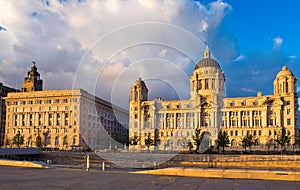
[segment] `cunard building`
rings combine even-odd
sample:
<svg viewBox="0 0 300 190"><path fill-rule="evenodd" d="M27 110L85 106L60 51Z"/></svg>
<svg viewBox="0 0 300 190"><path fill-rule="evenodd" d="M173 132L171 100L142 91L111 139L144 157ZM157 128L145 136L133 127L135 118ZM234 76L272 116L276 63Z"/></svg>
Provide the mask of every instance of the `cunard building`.
<svg viewBox="0 0 300 190"><path fill-rule="evenodd" d="M255 138L255 142L257 146L273 145L277 135L281 131L282 127L286 128L287 134L291 136L291 144L295 143L299 139L298 134L298 96L296 86L297 80L291 71L285 66L278 73L273 82L274 88L274 94L263 96L261 92L257 92L257 96L249 97L230 98L225 96L225 76L218 62L211 57L210 52L207 47L204 53L204 59L200 60L195 67L193 72L190 76L190 98L186 100L169 100L165 101L160 98L153 100L148 100L148 89L144 81L140 78L133 84L130 94L130 110L129 137L137 139L137 145L131 146L131 148L146 148L145 139L152 138L155 144L154 148L161 150L180 150L187 142L191 142L196 128L200 128L202 132L205 132L204 138L207 139L208 146L215 145L217 138L219 129L228 131L231 147L236 147L241 146L241 142L246 134L252 134Z"/></svg>

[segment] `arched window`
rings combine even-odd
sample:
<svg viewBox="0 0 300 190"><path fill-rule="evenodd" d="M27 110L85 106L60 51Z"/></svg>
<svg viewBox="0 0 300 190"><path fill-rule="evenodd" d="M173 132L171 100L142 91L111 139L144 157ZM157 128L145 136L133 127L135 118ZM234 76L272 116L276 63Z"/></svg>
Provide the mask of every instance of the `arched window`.
<svg viewBox="0 0 300 190"><path fill-rule="evenodd" d="M232 147L237 145L236 144L236 143L234 139L231 140L231 145Z"/></svg>
<svg viewBox="0 0 300 190"><path fill-rule="evenodd" d="M55 145L56 147L59 146L59 139L58 135L55 139Z"/></svg>
<svg viewBox="0 0 300 190"><path fill-rule="evenodd" d="M77 144L76 143L76 136L74 136L72 142L73 145Z"/></svg>
<svg viewBox="0 0 300 190"><path fill-rule="evenodd" d="M68 140L66 135L63 139L63 145L68 145Z"/></svg>
<svg viewBox="0 0 300 190"><path fill-rule="evenodd" d="M47 136L46 141L46 145L51 145L51 136Z"/></svg>

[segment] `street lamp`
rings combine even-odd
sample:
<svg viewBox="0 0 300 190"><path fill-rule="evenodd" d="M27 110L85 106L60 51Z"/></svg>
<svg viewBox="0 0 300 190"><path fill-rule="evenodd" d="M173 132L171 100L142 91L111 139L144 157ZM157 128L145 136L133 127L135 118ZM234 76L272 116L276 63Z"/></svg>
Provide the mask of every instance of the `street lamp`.
<svg viewBox="0 0 300 190"><path fill-rule="evenodd" d="M18 130L17 143L19 149L20 147L20 130Z"/></svg>

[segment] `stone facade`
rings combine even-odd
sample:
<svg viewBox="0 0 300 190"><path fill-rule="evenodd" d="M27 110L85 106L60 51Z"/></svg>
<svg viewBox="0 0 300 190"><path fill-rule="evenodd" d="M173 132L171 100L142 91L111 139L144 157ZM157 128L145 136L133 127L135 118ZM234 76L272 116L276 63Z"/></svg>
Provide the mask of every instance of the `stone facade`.
<svg viewBox="0 0 300 190"><path fill-rule="evenodd" d="M296 79L292 72L285 65L277 75L274 81L274 94L263 96L261 92L257 92L257 96L232 98L225 96L225 76L218 62L210 57L210 52L207 47L204 53L204 59L199 61L190 77L190 99L186 100L170 100L164 101L160 98L153 100L148 100L148 90L146 84L140 78L136 81L131 89L130 105L129 132L129 138L137 137L139 145L131 146L131 148L145 148L145 139L149 137L154 139L156 146L153 147L160 150L179 150L189 142L191 142L196 128L200 128L205 135L207 146L215 145L217 139L217 135L220 129L228 131L230 142L232 147L241 146L241 142L247 133L251 134L255 137L256 145L273 145L278 134L284 126L291 137L291 145L299 141L298 124L298 99Z"/></svg>
<svg viewBox="0 0 300 190"><path fill-rule="evenodd" d="M19 133L25 137L25 142L24 147L33 147L40 146L45 148L68 149L76 148L107 149L112 145L110 135L122 143L121 144L115 143L113 145L119 148L128 138L128 112L112 105L108 102L96 97L81 89L59 90L51 90L35 91L35 87L32 91L14 93L9 93L5 99L6 103L6 139L12 139L15 135Z"/></svg>

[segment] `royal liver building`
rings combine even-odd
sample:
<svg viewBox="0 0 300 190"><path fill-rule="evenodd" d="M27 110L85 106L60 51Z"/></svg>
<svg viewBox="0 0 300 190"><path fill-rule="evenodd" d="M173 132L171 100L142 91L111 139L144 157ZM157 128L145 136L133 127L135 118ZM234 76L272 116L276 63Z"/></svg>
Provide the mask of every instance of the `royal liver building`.
<svg viewBox="0 0 300 190"><path fill-rule="evenodd" d="M188 142L193 142L192 137L195 133L195 129L200 128L201 132L205 132L204 139L206 139L206 147L215 146L219 130L226 130L229 136L231 147L240 147L242 139L248 134L252 134L255 138L255 142L256 146L261 147L273 145L278 134L284 126L288 133L292 138L290 143L292 144L298 141L298 98L296 86L297 79L285 65L277 75L274 81L274 94L270 95L262 96L261 92L257 92L257 96L249 97L229 98L225 96L225 76L218 62L211 57L210 52L206 47L203 59L199 61L190 77L190 98L187 100L169 100L165 101L160 98L153 100L148 100L148 90L144 81L140 78L132 85L130 96L130 108L129 139L134 139L135 143L132 143L131 148L140 149L146 148L147 143L147 139L152 139L155 145L150 149L163 150L180 150L187 147Z"/></svg>

